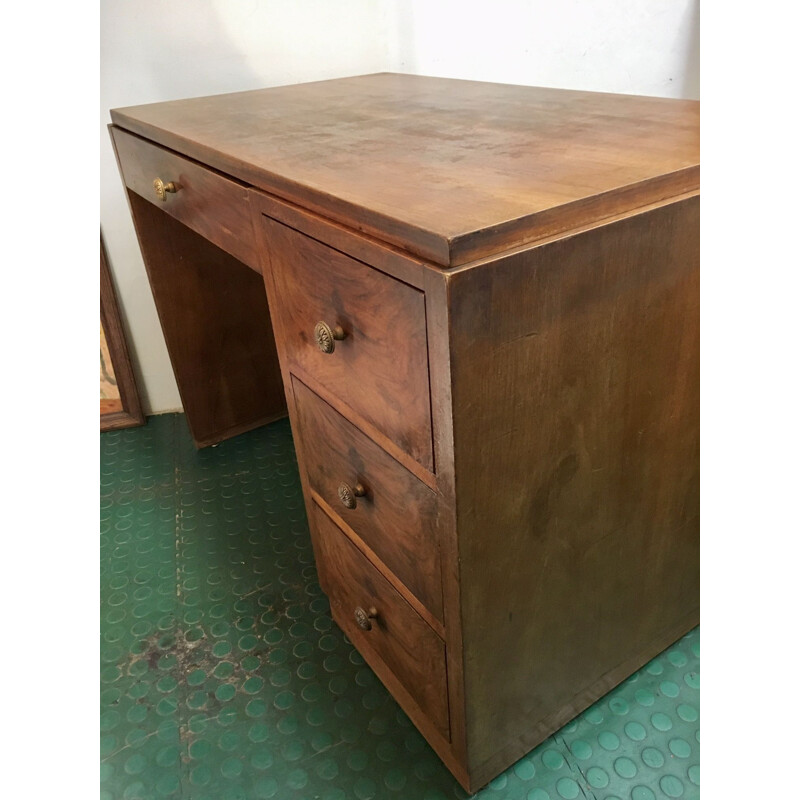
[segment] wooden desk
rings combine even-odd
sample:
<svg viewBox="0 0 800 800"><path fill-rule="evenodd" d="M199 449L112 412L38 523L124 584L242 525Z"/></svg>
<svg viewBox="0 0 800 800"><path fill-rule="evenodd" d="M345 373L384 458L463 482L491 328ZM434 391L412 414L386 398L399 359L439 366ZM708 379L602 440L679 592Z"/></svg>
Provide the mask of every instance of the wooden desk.
<svg viewBox="0 0 800 800"><path fill-rule="evenodd" d="M114 110L111 130L147 269L189 424L200 447L266 422L289 410L321 585L330 598L333 616L465 789L477 789L699 622L698 103L382 74Z"/></svg>

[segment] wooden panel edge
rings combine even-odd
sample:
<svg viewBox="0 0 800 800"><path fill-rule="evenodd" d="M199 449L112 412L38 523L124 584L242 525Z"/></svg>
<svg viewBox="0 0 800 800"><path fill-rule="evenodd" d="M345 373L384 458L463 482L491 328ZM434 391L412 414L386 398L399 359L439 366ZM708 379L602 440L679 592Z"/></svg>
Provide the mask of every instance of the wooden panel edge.
<svg viewBox="0 0 800 800"><path fill-rule="evenodd" d="M439 497L438 529L446 647L448 694L450 709L451 742L454 753L462 765L467 765L466 712L461 614L460 560L456 522L456 500L453 449L452 387L450 361L449 276L437 270L427 270L425 274L426 319L428 335L431 413L434 436L434 455L437 471Z"/></svg>
<svg viewBox="0 0 800 800"><path fill-rule="evenodd" d="M645 205L598 219L576 227L551 233L533 241L523 243L503 251L471 260L450 268L443 273L449 276L454 277L464 272L484 266L528 250L536 248L579 235L613 223L695 197L700 195L700 190L696 188L680 194L661 199Z"/></svg>
<svg viewBox="0 0 800 800"><path fill-rule="evenodd" d="M122 406L120 411L100 415L100 431L144 425L146 421L139 395L115 290L108 262L104 241L101 233L100 242L100 320L104 330Z"/></svg>
<svg viewBox="0 0 800 800"><path fill-rule="evenodd" d="M145 424L145 420L125 411L117 411L115 412L101 414L100 427L100 432L123 429L140 426Z"/></svg>
<svg viewBox="0 0 800 800"><path fill-rule="evenodd" d="M494 259L508 254L518 248L534 244L554 236L565 236L607 222L611 219L638 213L651 205L674 201L682 195L699 190L700 165L689 167L552 208L487 229L458 235L450 241L451 252L449 266L454 267L464 265L471 261L486 258Z"/></svg>
<svg viewBox="0 0 800 800"><path fill-rule="evenodd" d="M250 204L251 219L253 223L257 252L274 332L288 414L290 423L304 502L309 529L312 525L310 491L305 464L305 453L302 444L302 437L294 435L294 427L297 414L290 372L288 367L284 345L284 333L279 328L280 324L279 317L274 308L275 287L269 267L269 252L266 239L266 233L261 224L262 214L255 203ZM320 563L316 549L312 530L312 547L316 564ZM320 574L320 584L324 587L323 583L324 577Z"/></svg>

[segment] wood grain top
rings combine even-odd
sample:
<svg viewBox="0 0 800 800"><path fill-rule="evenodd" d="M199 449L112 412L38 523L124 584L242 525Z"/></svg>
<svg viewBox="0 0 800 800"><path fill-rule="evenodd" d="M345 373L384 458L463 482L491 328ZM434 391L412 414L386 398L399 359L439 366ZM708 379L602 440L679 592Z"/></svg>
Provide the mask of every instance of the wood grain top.
<svg viewBox="0 0 800 800"><path fill-rule="evenodd" d="M114 123L266 191L444 266L460 264L699 188L699 102L583 92L382 73L349 78L116 109L110 112Z"/></svg>

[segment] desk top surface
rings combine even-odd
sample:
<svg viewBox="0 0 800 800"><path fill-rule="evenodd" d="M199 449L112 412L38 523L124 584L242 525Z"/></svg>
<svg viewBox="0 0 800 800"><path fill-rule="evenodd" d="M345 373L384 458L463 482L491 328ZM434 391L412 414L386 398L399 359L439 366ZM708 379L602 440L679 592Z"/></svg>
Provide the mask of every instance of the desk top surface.
<svg viewBox="0 0 800 800"><path fill-rule="evenodd" d="M114 123L266 191L443 266L460 264L699 188L699 102L605 94L382 73L371 75L115 109L110 112Z"/></svg>

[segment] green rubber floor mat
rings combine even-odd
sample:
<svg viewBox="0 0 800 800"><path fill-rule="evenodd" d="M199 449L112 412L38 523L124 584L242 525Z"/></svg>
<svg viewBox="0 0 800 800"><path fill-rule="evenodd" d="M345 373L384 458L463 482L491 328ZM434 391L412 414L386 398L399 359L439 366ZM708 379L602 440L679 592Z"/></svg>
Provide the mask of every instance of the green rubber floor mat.
<svg viewBox="0 0 800 800"><path fill-rule="evenodd" d="M201 452L194 449L182 414L151 417L145 427L101 435L101 556L100 775L102 800L259 800L266 797L281 800L435 800L467 797L335 624L317 581L289 424L286 419ZM699 631L695 629L479 792L480 800L533 800L699 798Z"/></svg>

